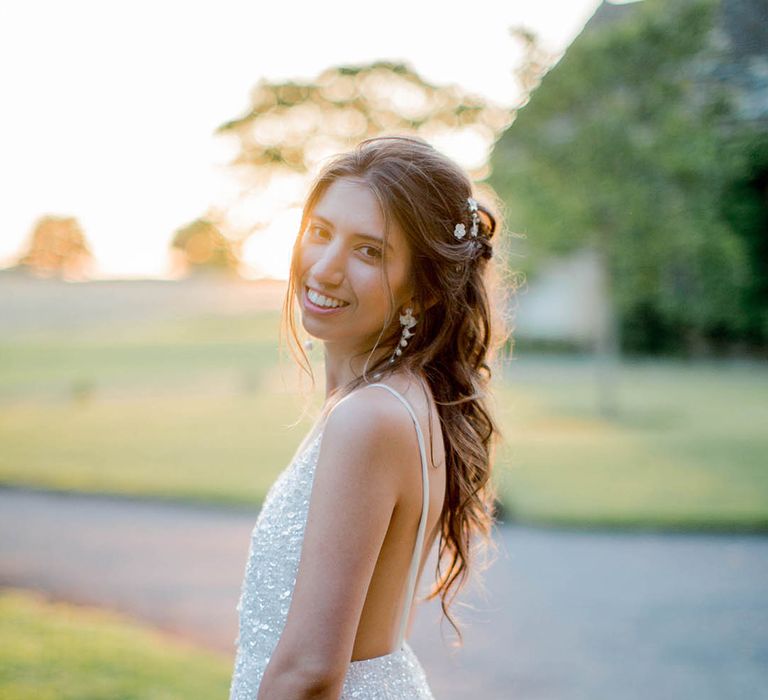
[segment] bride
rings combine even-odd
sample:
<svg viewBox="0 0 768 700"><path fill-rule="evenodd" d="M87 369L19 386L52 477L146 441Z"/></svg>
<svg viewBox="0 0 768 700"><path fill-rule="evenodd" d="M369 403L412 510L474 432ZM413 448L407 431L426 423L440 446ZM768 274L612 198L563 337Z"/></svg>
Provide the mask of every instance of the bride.
<svg viewBox="0 0 768 700"><path fill-rule="evenodd" d="M428 600L441 595L442 611L461 637L448 606L470 572L472 543L478 534L490 545L495 496L490 478L494 446L500 432L488 406L489 360L503 336L500 306L493 303L493 239L498 216L472 196L472 183L460 167L419 138L391 136L369 139L331 160L318 175L306 199L299 233L294 245L283 319L297 341L294 304L298 305L304 331L323 343L326 399L318 420L269 491L253 530L238 610L240 623L230 694L231 699L296 700L300 698L433 699L424 670L406 639L411 626L414 594L432 546L438 541L438 562Z"/></svg>

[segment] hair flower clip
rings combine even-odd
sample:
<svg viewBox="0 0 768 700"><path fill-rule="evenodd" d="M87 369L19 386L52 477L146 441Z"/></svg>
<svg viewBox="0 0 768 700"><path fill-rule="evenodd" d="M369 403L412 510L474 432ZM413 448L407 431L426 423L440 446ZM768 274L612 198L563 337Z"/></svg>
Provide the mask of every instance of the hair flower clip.
<svg viewBox="0 0 768 700"><path fill-rule="evenodd" d="M479 230L478 202L474 198L470 197L467 200L467 208L471 215L471 227L469 233L471 237L477 237ZM454 230L454 237L460 240L464 238L467 233L464 223L456 223Z"/></svg>
<svg viewBox="0 0 768 700"><path fill-rule="evenodd" d="M468 208L471 213L472 223L470 231L470 235L475 238L478 234L479 224L479 218L477 213L478 209L478 203L474 198L470 197L467 200Z"/></svg>

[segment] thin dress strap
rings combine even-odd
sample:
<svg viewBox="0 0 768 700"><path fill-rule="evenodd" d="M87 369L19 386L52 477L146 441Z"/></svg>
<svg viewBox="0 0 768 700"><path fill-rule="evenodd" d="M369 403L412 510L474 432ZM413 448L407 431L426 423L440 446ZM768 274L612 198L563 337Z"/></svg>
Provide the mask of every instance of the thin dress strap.
<svg viewBox="0 0 768 700"><path fill-rule="evenodd" d="M422 465L422 484L423 488L422 511L416 538L416 543L410 566L406 590L406 599L402 617L399 628L396 648L401 649L404 643L406 630L418 573L427 521L429 502L429 486L427 466L427 458L423 434L414 410L409 403L401 394L391 387L382 383L374 383L366 386L379 386L388 390L404 404L410 414L416 429Z"/></svg>

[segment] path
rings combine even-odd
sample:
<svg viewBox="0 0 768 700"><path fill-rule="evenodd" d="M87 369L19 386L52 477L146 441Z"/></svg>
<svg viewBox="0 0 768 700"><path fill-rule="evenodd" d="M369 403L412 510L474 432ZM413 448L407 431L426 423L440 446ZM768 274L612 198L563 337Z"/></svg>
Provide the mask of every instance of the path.
<svg viewBox="0 0 768 700"><path fill-rule="evenodd" d="M451 657L452 628L444 621L442 642L438 626L439 604L433 601L420 606L410 641L424 665L437 698L447 700L481 697L485 700L681 700L768 700L768 536L594 533L506 526L499 529L497 560L486 576L487 597L473 593L454 607L464 624L465 648ZM183 635L209 647L232 653L236 629L236 604L255 513L87 496L70 496L0 489L0 584L40 589L60 598L127 611L163 629ZM434 570L434 556L425 571Z"/></svg>

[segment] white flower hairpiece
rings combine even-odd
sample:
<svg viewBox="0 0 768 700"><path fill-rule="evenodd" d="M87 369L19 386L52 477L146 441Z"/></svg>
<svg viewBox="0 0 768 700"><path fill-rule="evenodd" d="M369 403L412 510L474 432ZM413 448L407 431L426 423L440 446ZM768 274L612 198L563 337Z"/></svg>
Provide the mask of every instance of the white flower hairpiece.
<svg viewBox="0 0 768 700"><path fill-rule="evenodd" d="M474 198L470 197L467 200L467 207L471 214L472 223L470 231L470 236L475 237L478 235L479 225L479 218L477 213L478 209L478 203ZM466 235L466 226L462 223L457 223L454 229L454 236L460 240Z"/></svg>

